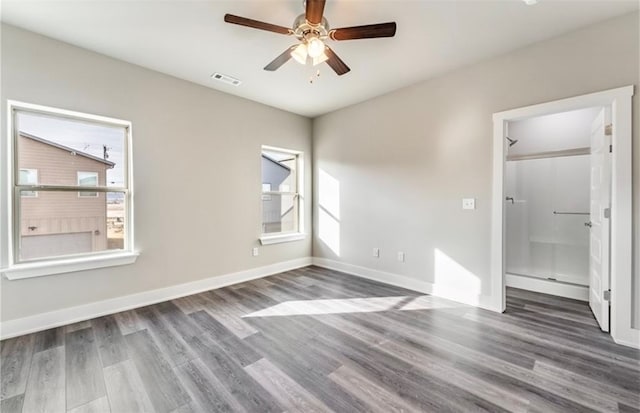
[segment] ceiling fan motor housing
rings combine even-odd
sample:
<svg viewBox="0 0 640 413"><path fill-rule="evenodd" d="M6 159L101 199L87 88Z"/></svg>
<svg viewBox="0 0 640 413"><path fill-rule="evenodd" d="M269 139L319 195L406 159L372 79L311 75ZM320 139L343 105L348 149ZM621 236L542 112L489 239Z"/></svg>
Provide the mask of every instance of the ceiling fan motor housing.
<svg viewBox="0 0 640 413"><path fill-rule="evenodd" d="M314 25L307 21L305 14L301 14L294 20L293 27L293 33L299 40L304 41L310 40L312 38L319 38L320 40L324 40L328 38L329 30L329 24L324 16L320 24Z"/></svg>

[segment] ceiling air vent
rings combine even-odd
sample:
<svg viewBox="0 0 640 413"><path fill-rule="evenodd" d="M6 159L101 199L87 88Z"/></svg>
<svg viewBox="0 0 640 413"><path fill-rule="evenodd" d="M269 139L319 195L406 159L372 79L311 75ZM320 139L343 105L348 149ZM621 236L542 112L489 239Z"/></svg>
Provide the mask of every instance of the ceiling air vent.
<svg viewBox="0 0 640 413"><path fill-rule="evenodd" d="M230 76L215 72L212 76L211 74L212 79L235 86L239 86L242 82L238 79L234 78Z"/></svg>

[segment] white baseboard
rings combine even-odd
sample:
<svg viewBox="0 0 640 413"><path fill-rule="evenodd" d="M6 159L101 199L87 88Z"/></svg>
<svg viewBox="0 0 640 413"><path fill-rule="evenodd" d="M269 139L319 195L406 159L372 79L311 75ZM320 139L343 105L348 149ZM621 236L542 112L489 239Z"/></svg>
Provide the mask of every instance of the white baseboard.
<svg viewBox="0 0 640 413"><path fill-rule="evenodd" d="M588 301L589 297L589 290L587 286L581 286L573 284L569 284L548 280L532 277L510 274L506 274L505 277L507 287L512 287L546 294L564 297L584 301Z"/></svg>
<svg viewBox="0 0 640 413"><path fill-rule="evenodd" d="M380 282L415 291L447 299L453 301L478 307L495 312L502 312L495 305L494 301L491 296L481 295L470 295L450 290L444 290L437 288L435 284L429 282L417 280L406 276L377 270L324 258L313 257L313 264L317 266Z"/></svg>
<svg viewBox="0 0 640 413"><path fill-rule="evenodd" d="M302 267L313 264L310 256L251 269L158 289L100 301L3 322L0 326L0 340L48 329L77 322L169 300L256 279Z"/></svg>
<svg viewBox="0 0 640 413"><path fill-rule="evenodd" d="M616 343L638 349L640 349L640 329L630 328L626 331L617 333L614 331L612 331L612 338Z"/></svg>

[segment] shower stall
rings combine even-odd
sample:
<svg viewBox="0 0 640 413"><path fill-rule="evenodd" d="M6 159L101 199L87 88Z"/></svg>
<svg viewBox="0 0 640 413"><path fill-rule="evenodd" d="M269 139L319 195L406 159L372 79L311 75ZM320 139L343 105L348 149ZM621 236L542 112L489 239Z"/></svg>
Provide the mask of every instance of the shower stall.
<svg viewBox="0 0 640 413"><path fill-rule="evenodd" d="M506 273L518 276L532 277L585 286L589 286L589 233L590 185L590 155L586 152L575 151L569 156L560 156L551 153L530 157L516 157L507 160L505 185L507 197L505 201L506 221Z"/></svg>

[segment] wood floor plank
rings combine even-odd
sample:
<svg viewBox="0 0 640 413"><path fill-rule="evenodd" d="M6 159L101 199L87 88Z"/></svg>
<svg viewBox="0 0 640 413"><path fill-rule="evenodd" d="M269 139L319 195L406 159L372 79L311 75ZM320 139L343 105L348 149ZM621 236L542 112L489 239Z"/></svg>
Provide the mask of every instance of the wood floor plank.
<svg viewBox="0 0 640 413"><path fill-rule="evenodd" d="M146 329L146 325L140 320L135 310L129 310L124 312L116 313L114 316L118 324L120 331L123 336L129 334Z"/></svg>
<svg viewBox="0 0 640 413"><path fill-rule="evenodd" d="M306 351L302 354L292 349L281 341L277 341L265 336L261 332L248 338L248 342L273 363L332 410L338 412L355 412L366 411L367 407L363 402L344 390L328 378L329 374L342 365L340 362L336 362L333 358L327 357L323 354L321 356L313 345L305 346Z"/></svg>
<svg viewBox="0 0 640 413"><path fill-rule="evenodd" d="M178 375L182 383L192 399L197 404L197 408L192 404L189 408L204 412L208 411L223 412L240 411L244 410L241 404L236 400L222 383L219 378L214 375L200 359L192 360L177 368Z"/></svg>
<svg viewBox="0 0 640 413"><path fill-rule="evenodd" d="M364 401L373 412L418 412L419 409L406 403L397 395L382 387L345 366L342 366L334 372L329 375L331 379L340 385L345 389Z"/></svg>
<svg viewBox="0 0 640 413"><path fill-rule="evenodd" d="M178 332L183 339L201 335L203 331L200 325L195 322L176 305L172 302L163 302L165 303L160 303L154 306L158 311L159 315Z"/></svg>
<svg viewBox="0 0 640 413"><path fill-rule="evenodd" d="M282 412L283 410L268 392L263 388L250 376L244 370L234 359L221 348L216 348L215 343L211 346L208 346L197 338L193 338L192 345L202 361L215 376L221 379L221 382L226 389L247 412Z"/></svg>
<svg viewBox="0 0 640 413"><path fill-rule="evenodd" d="M124 361L128 358L124 341L116 320L115 316L104 316L92 320L92 325L98 346L99 355L102 362L102 366L105 367Z"/></svg>
<svg viewBox="0 0 640 413"><path fill-rule="evenodd" d="M178 366L196 358L194 354L180 335L170 324L160 317L159 312L153 307L144 307L136 310L139 317L145 322L150 333L155 339L160 349L173 367Z"/></svg>
<svg viewBox="0 0 640 413"><path fill-rule="evenodd" d="M66 406L68 410L102 397L106 394L102 372L102 368L97 349L94 333L92 328L84 328L86 329L76 330L66 334L65 341L66 379Z"/></svg>
<svg viewBox="0 0 640 413"><path fill-rule="evenodd" d="M51 348L64 345L64 337L65 339L64 327L58 327L35 333L34 338L35 342L34 347L34 352L38 352L50 349Z"/></svg>
<svg viewBox="0 0 640 413"><path fill-rule="evenodd" d="M23 408L24 394L20 394L6 399L3 399L0 403L0 412L5 413L21 413Z"/></svg>
<svg viewBox="0 0 640 413"><path fill-rule="evenodd" d="M207 411L203 411L200 407L193 402L190 402L172 411L171 413L207 413Z"/></svg>
<svg viewBox="0 0 640 413"><path fill-rule="evenodd" d="M49 412L54 413L66 411L65 394L65 349L62 347L56 347L40 352L34 355L24 400L23 407L23 412Z"/></svg>
<svg viewBox="0 0 640 413"><path fill-rule="evenodd" d="M104 375L107 392L111 407L114 413L123 412L136 412L145 413L154 411L152 403L136 368L131 360L127 360L104 368Z"/></svg>
<svg viewBox="0 0 640 413"><path fill-rule="evenodd" d="M106 396L77 407L73 409L67 411L67 413L111 413L111 410L108 398Z"/></svg>
<svg viewBox="0 0 640 413"><path fill-rule="evenodd" d="M91 320L86 320L82 321L71 324L64 326L64 330L65 334L84 329L92 327L91 326Z"/></svg>
<svg viewBox="0 0 640 413"><path fill-rule="evenodd" d="M331 410L320 401L265 358L263 358L248 366L244 369L288 411L321 412L330 412Z"/></svg>
<svg viewBox="0 0 640 413"><path fill-rule="evenodd" d="M139 374L145 389L156 411L163 413L172 411L191 401L190 398L184 389L168 362L148 331L144 330L127 335L125 339L130 356Z"/></svg>
<svg viewBox="0 0 640 413"><path fill-rule="evenodd" d="M24 393L26 386L34 350L34 335L26 335L5 340L0 343L0 364L2 368L0 380L0 399L4 400Z"/></svg>

